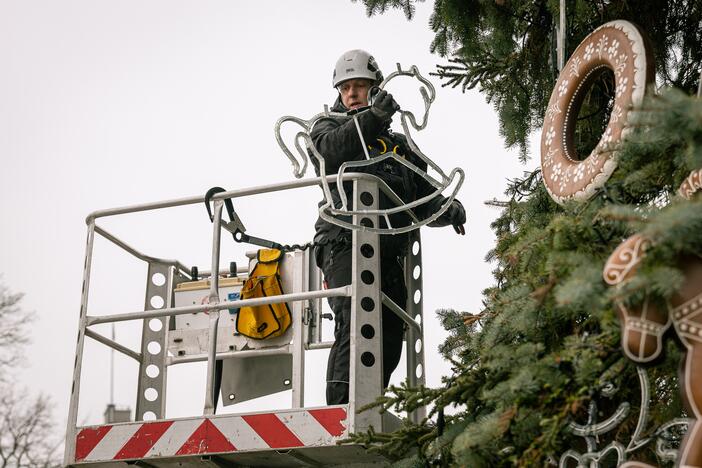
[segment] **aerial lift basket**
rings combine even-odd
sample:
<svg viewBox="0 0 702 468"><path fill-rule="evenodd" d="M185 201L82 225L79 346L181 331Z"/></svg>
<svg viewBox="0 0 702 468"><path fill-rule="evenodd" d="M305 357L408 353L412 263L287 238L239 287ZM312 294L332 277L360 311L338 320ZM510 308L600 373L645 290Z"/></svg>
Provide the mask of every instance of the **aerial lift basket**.
<svg viewBox="0 0 702 468"><path fill-rule="evenodd" d="M353 278L352 285L322 290L320 274L309 249L286 252L282 265L283 295L242 300L236 297L250 267L239 267L235 274L219 269L220 237L226 223L222 219L223 199L318 186L322 180L318 178L219 193L213 198L215 206L211 268L193 279L192 268L177 260L169 260L146 255L96 223L103 217L203 203L201 196L95 212L87 218L88 232L78 339L66 440L64 466L114 467L131 465L157 467L214 466L317 466L386 464L386 459L357 444L337 444L351 433L369 430L391 431L398 427L398 418L389 413L381 414L376 410L358 412L382 394L381 304L389 307L407 322L406 341L408 385L421 385L424 381L422 329L421 256L418 229L410 233L410 250L404 270L408 289L407 310L402 310L380 291L379 233L355 229L352 234ZM139 362L136 414L133 422L82 427L77 424L85 337L91 338ZM331 297L350 297L352 303L350 389L349 404L307 408L304 404L305 354L332 346L321 339L322 312L321 301ZM88 306L94 237L101 236L147 264L145 310L109 315L91 315ZM170 420L165 414L167 368L187 362L207 362L206 382L188 382L206 388L203 414ZM255 341L233 333L233 318L240 306L288 302L294 320L285 334L272 340ZM237 414L215 415L215 387L217 362L222 361L221 402L226 405L289 389L292 401L287 409ZM381 180L366 174L345 173L344 180L352 183L354 206L376 210L380 192L389 193L389 189ZM139 319L142 323L142 347L138 352L93 330L93 325ZM407 416L418 423L425 417L423 408ZM362 215L377 224L378 214L353 214L356 224ZM367 277L378 278L369 284Z"/></svg>

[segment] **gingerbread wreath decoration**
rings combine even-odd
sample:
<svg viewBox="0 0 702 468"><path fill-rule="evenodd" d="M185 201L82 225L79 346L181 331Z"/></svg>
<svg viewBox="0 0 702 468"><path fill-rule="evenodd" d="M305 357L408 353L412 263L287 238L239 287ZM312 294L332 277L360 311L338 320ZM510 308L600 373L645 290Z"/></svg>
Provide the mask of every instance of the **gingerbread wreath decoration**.
<svg viewBox="0 0 702 468"><path fill-rule="evenodd" d="M627 306L622 303L617 303L622 335L622 347L627 357L638 363L650 363L661 354L663 346L663 334L671 324L686 350L680 381L681 394L693 420L681 445L676 466L702 468L702 259L696 256L687 256L679 258L679 265L685 277L683 284L664 307L656 306L646 298L639 306ZM608 285L616 286L634 277L647 249L652 246L651 241L638 234L634 234L619 245L606 262L603 273L604 280ZM684 199L691 199L701 188L702 168L692 172L677 191ZM650 465L639 462L629 462L621 467L633 468L650 467Z"/></svg>
<svg viewBox="0 0 702 468"><path fill-rule="evenodd" d="M617 161L616 146L629 132L628 113L641 105L647 85L654 80L654 67L651 52L641 31L629 21L616 20L600 26L585 38L574 52L561 72L552 93L545 116L541 140L541 164L544 182L550 196L560 205L571 199L583 201L589 199L608 179L616 167ZM576 121L580 107L589 88L605 69L613 70L615 81L615 100L608 124L599 142L591 154L581 160L575 152L573 140Z"/></svg>

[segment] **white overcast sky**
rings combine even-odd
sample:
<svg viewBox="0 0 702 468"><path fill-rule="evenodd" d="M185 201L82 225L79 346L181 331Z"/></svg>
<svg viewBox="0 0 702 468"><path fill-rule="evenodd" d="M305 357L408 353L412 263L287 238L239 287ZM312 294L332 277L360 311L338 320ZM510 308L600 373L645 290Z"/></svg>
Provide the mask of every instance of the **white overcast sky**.
<svg viewBox="0 0 702 468"><path fill-rule="evenodd" d="M399 61L403 66L417 65L426 75L444 60L428 52L433 35L427 25L433 2L418 4L416 18L408 23L399 10L368 19L363 5L344 0L232 2L212 1L0 0L0 275L10 290L24 293L23 308L37 312L26 360L17 384L52 396L60 425L66 421L77 332L86 228L84 218L94 210L201 194L214 185L233 189L293 180L291 167L273 138L273 123L284 114L310 118L336 97L330 83L333 65L341 52L358 47L372 52L387 75ZM451 370L436 349L446 336L433 312L440 307L479 312L482 290L494 282L484 256L495 243L489 224L499 213L482 202L502 195L507 181L537 164L519 165L515 152L504 150L495 113L480 94L442 87L433 76L438 93L428 128L414 137L421 149L447 171L460 165L468 177L459 197L468 210L467 236L459 237L450 229L423 229L427 379L434 386ZM142 214L103 220L101 224L146 253L208 268L211 231L203 206L170 210L158 216ZM255 197L236 204L249 233L289 243L311 240L320 190L313 187L299 192ZM100 238L96 243L90 305L92 315L143 309L146 268ZM109 396L109 352L87 338L79 422L99 424ZM170 369L167 416L195 415L202 411L205 375L201 364ZM118 355L115 403L134 407L137 366ZM307 405L323 405L325 351L308 358ZM137 349L141 327L127 324L117 327L118 340ZM244 249L225 236L222 262L244 261ZM407 108L419 101L413 86L400 88L394 96ZM287 405L287 397L255 403L258 411Z"/></svg>

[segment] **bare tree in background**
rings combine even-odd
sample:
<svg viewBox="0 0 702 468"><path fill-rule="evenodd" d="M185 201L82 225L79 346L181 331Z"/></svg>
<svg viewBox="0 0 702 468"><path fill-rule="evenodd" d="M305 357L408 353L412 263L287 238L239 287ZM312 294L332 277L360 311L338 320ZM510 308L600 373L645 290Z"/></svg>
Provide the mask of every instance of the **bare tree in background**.
<svg viewBox="0 0 702 468"><path fill-rule="evenodd" d="M0 468L46 468L59 466L58 453L61 442L53 417L50 400L46 395L33 396L26 390L17 389L13 383L12 373L22 358L21 354L23 347L28 341L28 325L33 319L33 314L22 310L19 305L23 294L12 294L4 285L0 284Z"/></svg>
<svg viewBox="0 0 702 468"><path fill-rule="evenodd" d="M0 467L35 468L46 468L58 466L57 454L61 441L56 436L55 424L52 415L51 405L48 397L42 395L32 398L7 386L2 386L0 390L2 394L0 398Z"/></svg>
<svg viewBox="0 0 702 468"><path fill-rule="evenodd" d="M4 285L0 284L0 384L6 381L9 368L18 363L22 346L28 342L28 338L26 332L26 326L33 318L32 314L24 311L17 306L24 295L11 293Z"/></svg>

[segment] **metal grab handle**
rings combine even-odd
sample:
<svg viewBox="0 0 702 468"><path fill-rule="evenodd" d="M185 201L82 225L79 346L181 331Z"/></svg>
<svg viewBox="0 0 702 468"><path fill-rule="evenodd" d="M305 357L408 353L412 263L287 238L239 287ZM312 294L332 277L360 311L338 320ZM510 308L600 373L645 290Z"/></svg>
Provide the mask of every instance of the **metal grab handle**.
<svg viewBox="0 0 702 468"><path fill-rule="evenodd" d="M217 334L219 318L219 312L217 309L214 313L210 314L208 337L208 353L206 379L205 399L203 413L205 415L212 415L215 411L215 404L216 398L214 394L215 368L215 359L217 343ZM214 272L219 271L219 259L221 235L221 231L220 227L222 218L222 213L224 206L224 200L215 200L214 205L212 246L211 269ZM213 274L210 280L210 287L208 304L218 305L219 301L219 275Z"/></svg>

